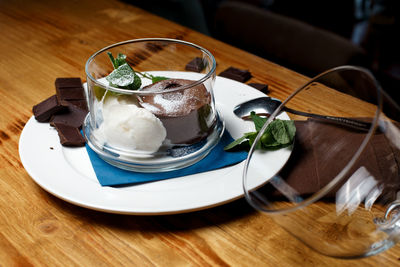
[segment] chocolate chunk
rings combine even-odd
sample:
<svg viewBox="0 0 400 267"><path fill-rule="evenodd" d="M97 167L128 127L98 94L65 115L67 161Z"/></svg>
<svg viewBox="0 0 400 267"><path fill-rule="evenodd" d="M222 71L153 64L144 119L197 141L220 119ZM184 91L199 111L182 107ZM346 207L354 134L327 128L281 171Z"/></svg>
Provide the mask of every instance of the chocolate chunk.
<svg viewBox="0 0 400 267"><path fill-rule="evenodd" d="M82 146L86 143L79 131L88 112L88 108L85 94L81 79L79 78L57 78L55 82L56 94L33 107L33 112L36 119L41 122L50 121L50 124L56 128L59 135L61 144L65 146Z"/></svg>
<svg viewBox="0 0 400 267"><path fill-rule="evenodd" d="M65 113L59 114L54 115L50 120L50 124L53 126L58 123L77 128L81 128L82 125L85 118L87 114L87 111L85 111L71 104L67 107L68 109L69 110Z"/></svg>
<svg viewBox="0 0 400 267"><path fill-rule="evenodd" d="M58 133L60 140L60 142L63 146L80 147L85 145L85 140L81 134L78 128L70 126L60 123L54 123L54 127L55 127Z"/></svg>
<svg viewBox="0 0 400 267"><path fill-rule="evenodd" d="M80 78L57 78L55 81L55 87L58 88L75 88L80 87L82 86L82 82Z"/></svg>
<svg viewBox="0 0 400 267"><path fill-rule="evenodd" d="M253 83L249 83L248 85L257 89L262 92L266 94L269 93L268 85L267 84Z"/></svg>
<svg viewBox="0 0 400 267"><path fill-rule="evenodd" d="M53 95L45 100L34 106L33 106L32 110L36 120L40 122L46 122L55 114L62 111L66 110L67 108L61 105L57 99L57 95Z"/></svg>
<svg viewBox="0 0 400 267"><path fill-rule="evenodd" d="M55 82L57 96L59 101L60 102L72 100L81 100L85 99L85 95L81 80L80 78L57 78Z"/></svg>
<svg viewBox="0 0 400 267"><path fill-rule="evenodd" d="M60 102L64 101L75 100L80 100L85 99L85 95L83 89L84 88L57 88L57 95Z"/></svg>
<svg viewBox="0 0 400 267"><path fill-rule="evenodd" d="M192 60L185 66L185 70L197 72L201 72L205 67L205 65L202 59L203 58L197 57Z"/></svg>
<svg viewBox="0 0 400 267"><path fill-rule="evenodd" d="M71 105L73 105L85 111L88 111L87 101L84 99L82 100L70 100L61 102L62 105L67 106L70 104Z"/></svg>
<svg viewBox="0 0 400 267"><path fill-rule="evenodd" d="M251 73L247 70L243 70L232 67L229 67L229 68L220 73L219 76L235 80L241 82L245 82L251 78L252 77Z"/></svg>

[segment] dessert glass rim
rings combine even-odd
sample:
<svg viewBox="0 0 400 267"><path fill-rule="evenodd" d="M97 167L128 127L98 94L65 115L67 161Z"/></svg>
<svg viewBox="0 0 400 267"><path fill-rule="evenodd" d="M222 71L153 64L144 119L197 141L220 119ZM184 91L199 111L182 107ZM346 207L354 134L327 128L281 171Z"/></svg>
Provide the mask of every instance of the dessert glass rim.
<svg viewBox="0 0 400 267"><path fill-rule="evenodd" d="M141 38L137 39L132 39L112 44L103 48L92 54L86 62L85 67L85 71L88 78L95 84L109 90L120 93L126 94L130 94L151 95L161 93L167 93L182 90L196 86L202 83L211 77L215 73L216 67L216 62L214 56L206 49L200 46L190 42L177 39L167 38ZM163 42L178 43L196 48L204 53L211 59L212 63L212 67L201 79L197 80L192 83L186 85L173 88L165 90L145 91L141 90L142 89L134 90L117 88L104 83L99 82L99 80L94 78L89 71L89 66L97 55L98 55L105 51L118 46L132 43L147 42L145 41Z"/></svg>
<svg viewBox="0 0 400 267"><path fill-rule="evenodd" d="M287 214L313 204L324 196L342 181L346 178L346 176L359 158L375 132L376 132L381 118L383 95L385 93L380 85L371 72L367 69L362 67L349 65L344 65L342 66L335 67L325 71L312 78L289 95L276 110L272 113L267 121L257 135L248 153L244 166L242 174L242 184L245 198L252 207L265 213L270 215L281 214ZM350 160L343 168L330 182L313 194L295 205L291 207L277 210L271 210L258 207L253 201L246 184L247 178L247 174L249 167L249 163L256 148L256 145L270 123L282 110L285 105L299 93L304 90L310 85L320 78L332 73L339 72L349 70L361 72L369 78L375 85L377 92L377 104L374 116L371 123L371 126L360 145Z"/></svg>

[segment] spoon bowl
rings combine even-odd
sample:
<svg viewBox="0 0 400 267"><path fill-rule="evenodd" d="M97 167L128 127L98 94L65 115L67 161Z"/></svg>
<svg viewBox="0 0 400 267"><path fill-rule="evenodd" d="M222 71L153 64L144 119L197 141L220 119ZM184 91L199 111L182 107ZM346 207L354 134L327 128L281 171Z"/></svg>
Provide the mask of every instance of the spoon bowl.
<svg viewBox="0 0 400 267"><path fill-rule="evenodd" d="M240 118L246 117L249 116L252 111L256 113L257 114L271 114L283 103L278 99L269 97L265 96L267 97L261 97L250 100L237 105L234 109L233 111L236 116Z"/></svg>

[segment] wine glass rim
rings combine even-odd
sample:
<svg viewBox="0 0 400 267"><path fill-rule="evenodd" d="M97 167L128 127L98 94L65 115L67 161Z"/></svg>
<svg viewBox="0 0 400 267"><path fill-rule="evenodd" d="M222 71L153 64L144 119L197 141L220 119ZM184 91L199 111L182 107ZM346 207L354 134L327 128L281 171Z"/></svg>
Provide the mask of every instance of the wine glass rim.
<svg viewBox="0 0 400 267"><path fill-rule="evenodd" d="M189 42L177 39L165 38L140 38L138 39L133 39L120 42L112 44L103 48L102 48L90 56L85 65L85 70L87 78L89 79L96 85L111 91L124 94L130 94L151 95L161 93L167 93L187 89L202 84L215 74L216 68L216 61L213 55L206 49L196 44ZM176 43L184 45L195 48L204 53L211 59L212 63L211 69L201 78L189 84L184 85L165 90L154 90L150 91L136 90L124 89L101 83L96 78L92 76L89 70L89 66L98 55L112 48L123 45L135 43L139 43L142 42L159 42Z"/></svg>
<svg viewBox="0 0 400 267"><path fill-rule="evenodd" d="M376 129L382 108L382 94L384 93L380 85L370 71L362 67L347 65L332 68L319 74L301 86L288 96L277 109L273 112L257 135L250 149L244 165L242 176L242 184L245 198L251 206L257 210L270 214L276 214L289 213L314 203L325 195L340 182L350 170L356 162L372 137ZM254 203L250 195L249 191L257 188L247 188L247 174L249 163L257 144L265 130L272 121L282 110L285 105L295 96L309 85L313 83L316 80L330 73L340 71L344 71L346 70L352 70L359 71L365 74L373 81L378 93L377 94L377 108L369 130L367 134L364 138L360 146L347 164L329 183L306 199L292 207L284 209L273 210L265 209Z"/></svg>

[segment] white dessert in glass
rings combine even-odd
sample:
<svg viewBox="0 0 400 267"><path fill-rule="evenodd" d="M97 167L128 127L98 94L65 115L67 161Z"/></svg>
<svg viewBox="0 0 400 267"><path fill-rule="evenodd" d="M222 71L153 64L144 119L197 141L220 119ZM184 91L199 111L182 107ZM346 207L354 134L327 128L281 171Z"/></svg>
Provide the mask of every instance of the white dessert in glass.
<svg viewBox="0 0 400 267"><path fill-rule="evenodd" d="M118 167L139 172L162 172L186 167L204 158L218 142L224 130L224 125L215 107L213 93L213 87L215 79L215 60L210 52L194 44L178 40L160 39L138 39L115 44L97 51L88 61L86 65L88 92L89 114L85 121L83 129L88 144L99 156L109 163ZM201 58L205 69L197 73L185 70L185 65L195 57Z"/></svg>

